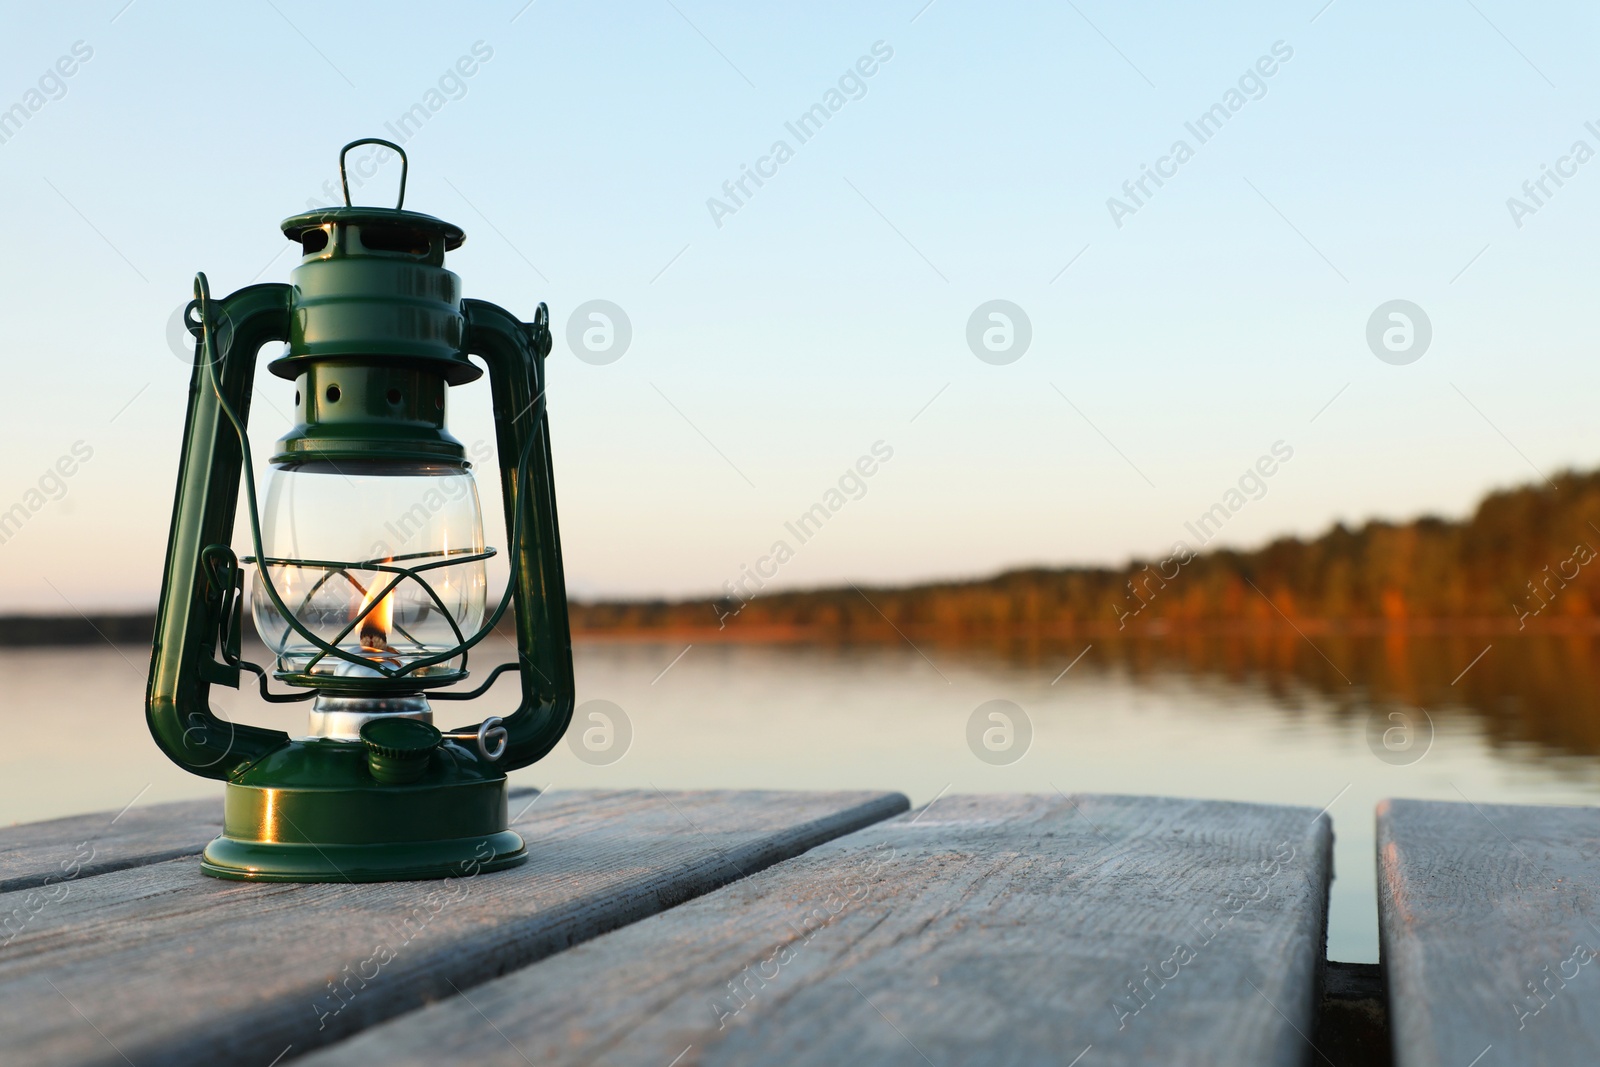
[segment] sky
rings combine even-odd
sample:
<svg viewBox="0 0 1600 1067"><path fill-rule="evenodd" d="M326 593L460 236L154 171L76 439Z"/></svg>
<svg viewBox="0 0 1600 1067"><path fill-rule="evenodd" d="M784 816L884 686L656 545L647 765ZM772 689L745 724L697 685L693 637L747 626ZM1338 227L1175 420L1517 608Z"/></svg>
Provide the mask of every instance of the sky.
<svg viewBox="0 0 1600 1067"><path fill-rule="evenodd" d="M406 206L462 225L469 239L449 260L467 293L528 317L545 300L555 326L547 389L569 591L584 598L715 594L783 540L794 550L766 588L980 576L1015 566L1111 563L1163 553L1217 502L1231 513L1212 543L1245 546L1377 517L1464 516L1486 491L1597 463L1592 308L1600 193L1600 116L1593 7L1480 0L1432 3L976 4L947 0L785 6L660 0L631 3L314 4L291 0L221 5L112 1L13 7L0 40L0 188L9 235L0 269L8 396L0 508L28 511L0 545L0 612L151 608L160 584L190 369L172 322L201 269L217 294L287 277L295 261L276 224L330 198L339 146L411 115ZM260 371L251 431L258 456L287 428L293 387ZM452 392L451 426L469 447L493 440L486 381ZM393 163L356 190L356 202L387 203L399 178ZM820 502L831 516L803 545L785 526ZM607 350L595 300L621 309ZM502 543L492 492L485 492L491 543Z"/></svg>

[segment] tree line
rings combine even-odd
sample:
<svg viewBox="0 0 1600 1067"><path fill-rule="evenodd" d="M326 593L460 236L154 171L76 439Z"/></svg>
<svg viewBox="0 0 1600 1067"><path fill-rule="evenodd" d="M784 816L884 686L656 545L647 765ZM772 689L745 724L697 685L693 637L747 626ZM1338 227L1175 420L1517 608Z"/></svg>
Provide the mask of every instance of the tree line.
<svg viewBox="0 0 1600 1067"><path fill-rule="evenodd" d="M1312 540L1285 536L1253 551L1222 549L1195 554L1183 548L1160 560L1135 559L1122 567L1027 568L976 580L935 582L897 587L845 586L759 595L744 601L732 598L574 603L571 610L575 633L589 635L677 632L742 639L894 640L903 634L961 641L998 637L1158 633L1172 628L1282 625L1392 629L1471 625L1499 630L1580 626L1595 618L1600 604L1600 567L1591 566L1600 542L1600 472L1565 471L1546 481L1489 493L1469 517L1456 521L1428 515L1408 522L1371 521L1354 528L1339 523Z"/></svg>

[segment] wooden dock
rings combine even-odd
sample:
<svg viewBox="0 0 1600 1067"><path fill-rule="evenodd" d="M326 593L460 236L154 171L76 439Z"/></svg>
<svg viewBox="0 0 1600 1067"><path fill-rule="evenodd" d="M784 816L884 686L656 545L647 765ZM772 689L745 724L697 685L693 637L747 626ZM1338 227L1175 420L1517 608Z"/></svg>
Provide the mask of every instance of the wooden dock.
<svg viewBox="0 0 1600 1067"><path fill-rule="evenodd" d="M1089 795L948 796L915 812L899 794L860 792L522 792L511 803L532 860L513 870L453 880L379 884L239 884L202 877L196 855L220 827L220 801L186 802L14 827L0 832L0 1064L478 1065L907 1064L1170 1065L1428 1064L1452 1067L1595 1062L1600 1058L1600 913L1596 907L1600 811L1391 801L1378 811L1383 974L1323 960L1333 827L1313 809L1190 800Z"/></svg>

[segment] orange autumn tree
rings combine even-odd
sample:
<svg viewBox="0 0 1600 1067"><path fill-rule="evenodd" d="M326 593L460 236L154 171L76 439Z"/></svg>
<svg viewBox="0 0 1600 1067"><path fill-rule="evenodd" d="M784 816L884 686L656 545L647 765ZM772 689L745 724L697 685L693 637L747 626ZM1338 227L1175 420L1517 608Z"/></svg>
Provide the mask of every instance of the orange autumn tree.
<svg viewBox="0 0 1600 1067"><path fill-rule="evenodd" d="M1070 567L1018 569L984 579L925 583L901 587L842 587L772 593L750 597L572 604L574 628L580 633L622 635L676 632L733 637L816 637L841 640L898 640L897 631L954 640L978 640L997 635L1151 632L1192 626L1279 624L1286 617L1298 625L1349 624L1396 627L1474 622L1515 629L1595 618L1600 601L1600 567L1590 566L1600 552L1600 472L1564 472L1543 482L1493 492L1463 521L1428 516L1405 522L1371 521L1354 528L1339 523L1315 539L1281 538L1253 551L1224 549L1157 560L1138 559L1121 568Z"/></svg>

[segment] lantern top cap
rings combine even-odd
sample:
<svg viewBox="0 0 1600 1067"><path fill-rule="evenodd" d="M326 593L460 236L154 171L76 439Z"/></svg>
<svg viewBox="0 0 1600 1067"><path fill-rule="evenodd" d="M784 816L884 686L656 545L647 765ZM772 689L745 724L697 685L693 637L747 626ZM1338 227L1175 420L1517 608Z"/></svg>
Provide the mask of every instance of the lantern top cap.
<svg viewBox="0 0 1600 1067"><path fill-rule="evenodd" d="M465 234L459 227L429 215L403 210L409 163L404 150L395 143L377 138L363 138L349 143L341 149L339 160L341 184L345 202L344 206L313 210L290 217L282 222L281 227L288 240L303 243L305 236L312 231L336 225L351 224L374 224L409 230L421 236L442 238L447 251L456 249L464 242ZM351 149L367 144L378 145L395 153L400 157L402 168L397 202L394 208L351 205L346 158Z"/></svg>
<svg viewBox="0 0 1600 1067"><path fill-rule="evenodd" d="M368 206L347 206L315 210L290 217L280 224L283 232L290 241L304 243L305 234L332 225L355 224L377 224L408 229L429 237L435 236L442 237L446 251L452 251L460 247L465 239L464 231L456 225L422 213L402 210Z"/></svg>

